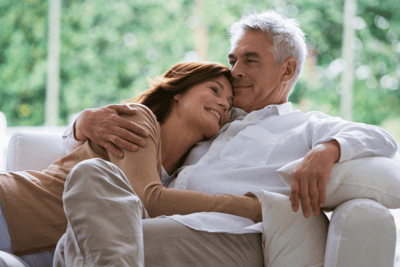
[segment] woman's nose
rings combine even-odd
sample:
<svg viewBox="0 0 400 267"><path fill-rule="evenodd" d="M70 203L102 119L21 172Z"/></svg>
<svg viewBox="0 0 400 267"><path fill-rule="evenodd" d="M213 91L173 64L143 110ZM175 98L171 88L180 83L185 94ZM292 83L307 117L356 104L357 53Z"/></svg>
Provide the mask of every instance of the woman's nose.
<svg viewBox="0 0 400 267"><path fill-rule="evenodd" d="M230 106L229 101L225 98L221 98L219 99L217 104L223 107L224 109L224 111L229 110Z"/></svg>

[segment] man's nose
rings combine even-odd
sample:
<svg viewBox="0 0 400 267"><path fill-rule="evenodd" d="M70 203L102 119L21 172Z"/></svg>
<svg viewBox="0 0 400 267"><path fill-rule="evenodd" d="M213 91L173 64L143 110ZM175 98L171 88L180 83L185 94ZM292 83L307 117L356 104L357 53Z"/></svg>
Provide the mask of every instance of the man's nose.
<svg viewBox="0 0 400 267"><path fill-rule="evenodd" d="M237 78L244 77L245 75L245 73L243 69L242 64L238 61L234 64L235 65L231 67L231 73L232 77Z"/></svg>

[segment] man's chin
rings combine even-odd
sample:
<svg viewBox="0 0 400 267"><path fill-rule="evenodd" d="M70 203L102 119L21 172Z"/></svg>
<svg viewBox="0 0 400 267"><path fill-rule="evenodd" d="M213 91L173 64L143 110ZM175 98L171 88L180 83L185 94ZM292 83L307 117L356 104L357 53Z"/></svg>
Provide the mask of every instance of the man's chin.
<svg viewBox="0 0 400 267"><path fill-rule="evenodd" d="M246 101L241 99L236 101L234 99L233 103L233 107L235 107L245 110L245 107L248 105L246 105L248 101Z"/></svg>

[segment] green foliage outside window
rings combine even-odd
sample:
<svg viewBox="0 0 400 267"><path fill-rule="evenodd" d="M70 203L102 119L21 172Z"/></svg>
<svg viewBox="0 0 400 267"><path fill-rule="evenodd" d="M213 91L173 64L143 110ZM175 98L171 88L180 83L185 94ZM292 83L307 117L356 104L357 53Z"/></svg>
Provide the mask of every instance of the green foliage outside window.
<svg viewBox="0 0 400 267"><path fill-rule="evenodd" d="M180 0L167 1L157 0L135 0L131 1L113 0L66 0L62 2L61 19L60 104L59 114L61 126L68 123L68 116L85 108L97 107L131 98L147 88L147 78L161 74L177 62L185 60L196 48L194 28L200 20L206 24L208 39L207 61L217 61L227 64L227 54L230 48L226 29L235 21L248 12L274 8L287 16L297 18L306 34L309 54L303 74L290 99L297 106L304 111L319 110L335 116L339 115L340 95L341 52L343 28L343 1L307 0L280 1L277 7L276 1L240 0L205 1L200 18L195 16L196 1ZM24 0L14 1L0 0L0 110L6 114L9 126L43 125L46 82L47 33L48 25L47 17L48 1ZM354 23L356 29L354 100L354 121L379 125L391 119L400 119L400 4L397 0L358 0L357 17Z"/></svg>

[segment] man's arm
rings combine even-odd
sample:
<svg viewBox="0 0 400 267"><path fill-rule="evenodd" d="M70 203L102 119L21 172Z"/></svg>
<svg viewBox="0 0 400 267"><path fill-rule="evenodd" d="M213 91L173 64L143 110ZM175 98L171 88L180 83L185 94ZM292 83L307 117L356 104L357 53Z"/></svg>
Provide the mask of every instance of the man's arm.
<svg viewBox="0 0 400 267"><path fill-rule="evenodd" d="M74 137L76 141L83 141L87 139L90 139L97 144L105 148L118 158L123 158L124 154L119 148L122 148L134 152L138 150L138 146L143 147L147 144L143 138L144 137L148 137L148 132L137 124L119 116L119 114L133 115L137 113L136 109L132 108L127 105L120 104L118 105L111 105L99 108L84 110L78 117L74 123ZM63 143L67 144L68 140ZM70 138L67 135L66 138Z"/></svg>
<svg viewBox="0 0 400 267"><path fill-rule="evenodd" d="M62 138L62 145L64 149L64 153L67 154L71 153L74 149L76 149L79 145L83 143L84 142L78 141L74 138L74 134L75 120L72 122L71 122L63 133Z"/></svg>
<svg viewBox="0 0 400 267"><path fill-rule="evenodd" d="M302 206L304 216L309 217L311 213L310 206L314 214L319 214L319 208L324 206L326 195L327 184L334 163L340 161L340 162L358 158L376 156L393 157L397 150L397 144L394 138L386 131L376 126L345 121L339 118L330 117L322 113L318 113L310 118L310 128L312 149L306 155L304 159L296 168L293 174L293 178L291 196L292 207L293 211L297 211L299 206L299 198Z"/></svg>

